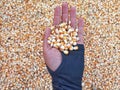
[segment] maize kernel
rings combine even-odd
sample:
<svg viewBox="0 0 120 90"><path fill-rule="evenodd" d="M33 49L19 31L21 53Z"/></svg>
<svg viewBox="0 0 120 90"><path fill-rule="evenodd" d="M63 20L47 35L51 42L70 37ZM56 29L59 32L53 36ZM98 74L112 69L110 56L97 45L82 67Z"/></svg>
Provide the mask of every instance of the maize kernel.
<svg viewBox="0 0 120 90"><path fill-rule="evenodd" d="M67 54L70 52L66 50L64 51L62 52L67 55Z"/></svg>

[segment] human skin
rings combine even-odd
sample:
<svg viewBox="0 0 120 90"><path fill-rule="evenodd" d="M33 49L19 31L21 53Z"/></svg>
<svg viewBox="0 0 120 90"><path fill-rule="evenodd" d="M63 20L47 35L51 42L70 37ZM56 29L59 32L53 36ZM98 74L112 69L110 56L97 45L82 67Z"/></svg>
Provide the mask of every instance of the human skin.
<svg viewBox="0 0 120 90"><path fill-rule="evenodd" d="M71 24L70 25L74 28L76 28L76 23L78 26L78 35L80 40L76 43L79 44L84 44L83 37L84 22L82 18L79 18L77 21L76 14L76 7L71 6L70 11L70 13L68 13L68 3L64 2L62 5L62 8L59 6L56 7L54 11L54 14L53 25L58 25L62 22L66 22L70 20L71 22ZM49 27L47 27L45 31L43 45L43 54L45 61L45 62L49 68L53 71L54 71L58 68L62 61L62 57L61 52L57 49L53 47L50 46L47 41L51 31ZM70 14L70 18L69 16ZM78 25L77 23L78 21Z"/></svg>

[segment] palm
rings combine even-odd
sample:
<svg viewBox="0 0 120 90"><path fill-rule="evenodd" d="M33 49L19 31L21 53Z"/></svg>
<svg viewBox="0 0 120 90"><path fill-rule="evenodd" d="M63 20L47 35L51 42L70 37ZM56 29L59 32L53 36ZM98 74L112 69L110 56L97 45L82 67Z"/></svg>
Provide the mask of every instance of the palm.
<svg viewBox="0 0 120 90"><path fill-rule="evenodd" d="M55 61L55 60L60 60L61 59L61 54L60 51L57 49L56 48L52 48L52 49L48 50L48 53L49 53L47 57L49 57L49 59L52 59L52 60ZM53 60L54 59L54 60Z"/></svg>
<svg viewBox="0 0 120 90"><path fill-rule="evenodd" d="M62 58L61 54L59 50L55 48L49 48L51 49L44 50L44 57L46 61L46 63L54 72L59 65L60 62L61 64Z"/></svg>
<svg viewBox="0 0 120 90"><path fill-rule="evenodd" d="M49 67L50 69L51 67L51 70L55 71L59 66L62 60L62 56L60 51L57 49L50 46L47 42L47 40L50 34L50 28L47 28L45 32L44 42L43 47L43 49L44 53L43 51L45 62ZM68 21L68 5L67 3L63 3L62 8L62 12L61 9L58 5L55 9L54 16L53 25L57 25L60 24L61 21L64 22ZM78 35L80 39L78 42L78 44L83 44L83 21L84 20L80 19L78 21L78 26L79 32L78 30ZM75 7L71 7L70 12L70 17L71 25L74 29L75 28L76 20L76 11ZM62 13L62 20L61 17L61 11Z"/></svg>

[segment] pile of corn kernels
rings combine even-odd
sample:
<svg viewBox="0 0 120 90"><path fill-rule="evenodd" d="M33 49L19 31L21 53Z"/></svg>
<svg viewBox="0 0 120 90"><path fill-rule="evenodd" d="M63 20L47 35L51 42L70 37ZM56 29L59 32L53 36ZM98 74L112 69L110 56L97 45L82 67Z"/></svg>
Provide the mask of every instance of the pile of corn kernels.
<svg viewBox="0 0 120 90"><path fill-rule="evenodd" d="M63 52L63 53L67 55L68 53L69 55L69 51L72 50L78 50L77 41L79 40L78 33L78 29L77 28L75 29L70 26L70 20L68 24L64 22L59 25L53 26L51 28L51 33L49 37L48 38L48 45L49 43L51 47L54 47L58 49Z"/></svg>
<svg viewBox="0 0 120 90"><path fill-rule="evenodd" d="M0 90L28 90L26 89L33 90L52 90L51 78L47 70L43 57L43 37L46 26L51 26L53 21L54 9L57 5L61 5L63 1L67 1L71 5L76 6L77 12L77 18L81 16L85 21L85 25L84 29L85 35L84 34L85 46L85 66L82 85L84 90L119 90L120 88L119 74L120 64L120 17L120 7L119 9L120 4L120 0L0 0Z"/></svg>

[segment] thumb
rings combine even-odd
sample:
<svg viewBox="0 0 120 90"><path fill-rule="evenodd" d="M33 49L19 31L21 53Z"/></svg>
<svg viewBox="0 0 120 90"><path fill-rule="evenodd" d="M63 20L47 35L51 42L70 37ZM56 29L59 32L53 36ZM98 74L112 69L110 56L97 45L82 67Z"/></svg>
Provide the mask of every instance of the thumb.
<svg viewBox="0 0 120 90"><path fill-rule="evenodd" d="M81 17L78 21L78 33L79 41L76 43L80 44L84 44L83 35L84 30L83 32L84 29L84 21Z"/></svg>
<svg viewBox="0 0 120 90"><path fill-rule="evenodd" d="M50 32L51 32L50 28L46 28L44 36L43 47L44 50L46 50L50 49L50 45L48 43L48 37L50 36Z"/></svg>

